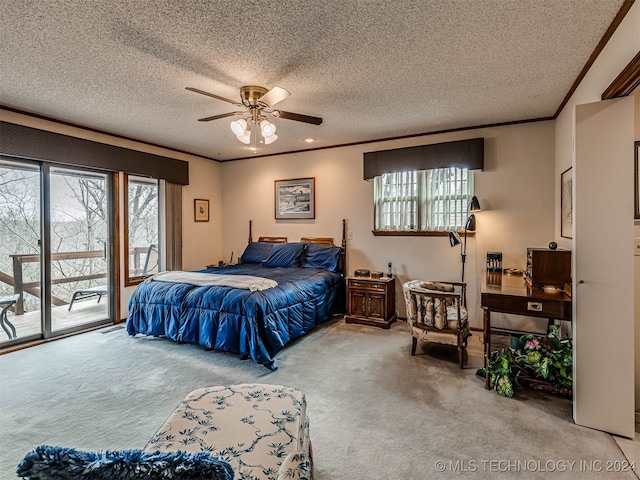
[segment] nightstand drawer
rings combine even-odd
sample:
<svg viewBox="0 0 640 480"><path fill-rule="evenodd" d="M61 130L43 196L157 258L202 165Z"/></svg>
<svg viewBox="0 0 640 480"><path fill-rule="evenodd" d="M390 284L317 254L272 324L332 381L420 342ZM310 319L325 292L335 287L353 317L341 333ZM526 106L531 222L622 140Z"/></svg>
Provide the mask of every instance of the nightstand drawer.
<svg viewBox="0 0 640 480"><path fill-rule="evenodd" d="M386 285L378 282L371 282L356 280L349 280L349 287L353 289L355 288L360 289L376 290L381 291L385 291Z"/></svg>

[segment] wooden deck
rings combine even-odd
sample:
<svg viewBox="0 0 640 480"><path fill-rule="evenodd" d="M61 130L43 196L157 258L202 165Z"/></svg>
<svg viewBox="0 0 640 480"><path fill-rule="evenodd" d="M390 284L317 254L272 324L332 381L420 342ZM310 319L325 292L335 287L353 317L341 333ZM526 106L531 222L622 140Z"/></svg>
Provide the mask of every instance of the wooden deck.
<svg viewBox="0 0 640 480"><path fill-rule="evenodd" d="M68 328L102 320L108 318L108 301L105 297L98 304L95 298L75 302L71 311L68 311L68 305L60 306L56 306L52 308L52 329L54 332ZM41 332L41 313L39 309L38 311L27 312L22 315L16 315L11 311L8 312L7 319L14 325L18 340L22 337L33 335L39 335ZM0 328L0 344L8 341L6 333Z"/></svg>

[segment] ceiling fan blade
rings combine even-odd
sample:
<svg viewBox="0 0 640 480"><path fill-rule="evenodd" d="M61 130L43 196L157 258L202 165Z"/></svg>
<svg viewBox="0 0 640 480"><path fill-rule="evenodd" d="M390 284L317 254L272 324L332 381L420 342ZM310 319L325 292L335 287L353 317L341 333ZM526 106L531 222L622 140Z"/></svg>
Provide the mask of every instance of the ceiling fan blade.
<svg viewBox="0 0 640 480"><path fill-rule="evenodd" d="M185 87L187 90L204 95L223 101L233 104L237 106L243 106L239 102L207 92L191 87Z"/></svg>
<svg viewBox="0 0 640 480"><path fill-rule="evenodd" d="M276 110L271 113L277 118L282 118L311 124L318 125L322 124L322 118L302 114L294 113L280 110Z"/></svg>
<svg viewBox="0 0 640 480"><path fill-rule="evenodd" d="M230 112L226 113L198 119L198 121L205 122L237 115L242 115L247 113L245 112L239 112L235 111L237 112Z"/></svg>
<svg viewBox="0 0 640 480"><path fill-rule="evenodd" d="M290 96L290 92L283 88L278 86L275 86L260 97L257 101L267 107L271 107Z"/></svg>

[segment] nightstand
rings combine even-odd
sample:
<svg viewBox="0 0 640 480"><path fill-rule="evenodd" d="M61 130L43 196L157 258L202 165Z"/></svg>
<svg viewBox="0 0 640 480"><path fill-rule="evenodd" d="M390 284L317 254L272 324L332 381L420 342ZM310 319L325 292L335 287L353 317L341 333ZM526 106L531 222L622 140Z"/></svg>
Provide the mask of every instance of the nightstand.
<svg viewBox="0 0 640 480"><path fill-rule="evenodd" d="M395 279L385 277L381 278L361 277L347 277L347 314L345 318L346 323L357 323L375 326L388 329L392 323L396 320L395 309Z"/></svg>

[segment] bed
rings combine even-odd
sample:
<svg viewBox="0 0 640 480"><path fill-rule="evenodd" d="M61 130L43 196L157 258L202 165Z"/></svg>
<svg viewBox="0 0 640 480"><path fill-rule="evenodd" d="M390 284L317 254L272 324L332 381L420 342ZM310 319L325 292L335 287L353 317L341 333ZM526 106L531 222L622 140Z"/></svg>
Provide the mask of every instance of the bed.
<svg viewBox="0 0 640 480"><path fill-rule="evenodd" d="M139 334L165 337L177 342L197 344L208 349L235 353L249 358L273 371L276 370L274 358L285 345L314 329L317 325L330 319L334 313L343 312L345 303L346 225L344 220L342 246L336 246L331 237L302 237L299 242L290 242L284 237L261 237L253 243L250 224L248 244L237 265L214 267L194 272L161 272L138 286L130 299L127 332L133 336Z"/></svg>

